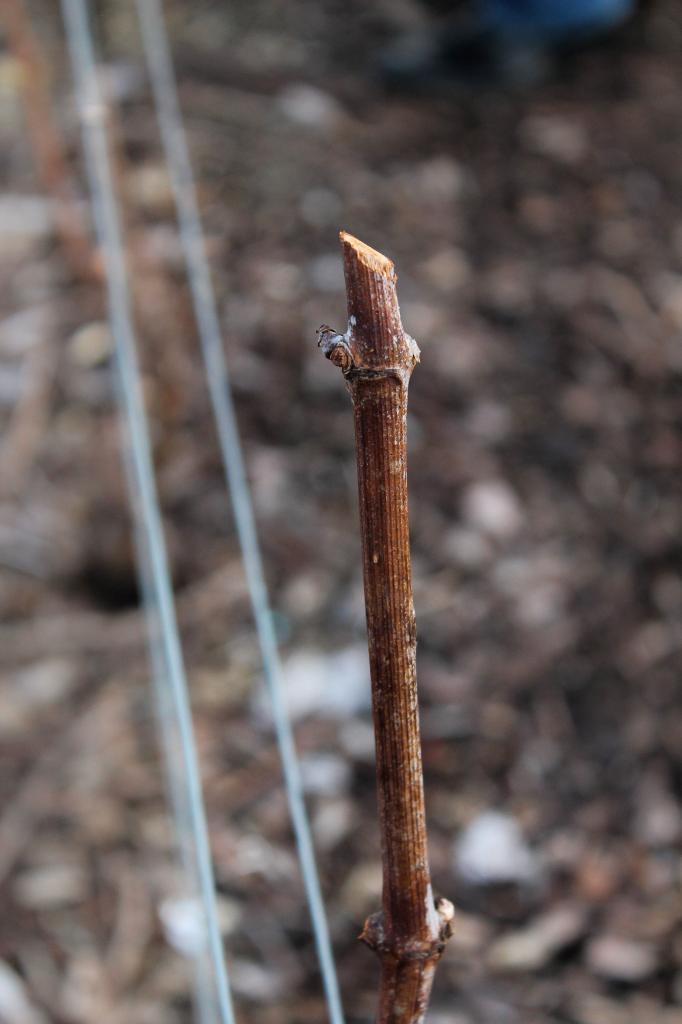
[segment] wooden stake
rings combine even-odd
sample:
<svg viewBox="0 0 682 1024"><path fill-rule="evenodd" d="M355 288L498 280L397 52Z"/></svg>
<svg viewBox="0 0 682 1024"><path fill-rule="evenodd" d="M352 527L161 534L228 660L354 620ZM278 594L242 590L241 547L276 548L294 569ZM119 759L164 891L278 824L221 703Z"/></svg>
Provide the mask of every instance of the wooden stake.
<svg viewBox="0 0 682 1024"><path fill-rule="evenodd" d="M416 343L403 331L396 293L396 276L392 261L346 232L341 232L349 322L344 336L325 326L319 329L319 345L330 360L342 369L354 408L365 597L370 662L383 871L382 911L369 917L360 936L379 955L381 966L378 1024L418 1024L424 1019L435 969L450 933L455 908L445 899L434 904L428 863L416 681L416 632L412 592L408 518L406 418L409 378L420 356Z"/></svg>

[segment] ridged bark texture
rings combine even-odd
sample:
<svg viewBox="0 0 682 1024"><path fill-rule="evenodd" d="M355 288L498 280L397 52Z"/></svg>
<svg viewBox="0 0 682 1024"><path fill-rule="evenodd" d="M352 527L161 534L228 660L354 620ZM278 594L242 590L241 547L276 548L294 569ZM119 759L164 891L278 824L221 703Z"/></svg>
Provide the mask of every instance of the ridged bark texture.
<svg viewBox="0 0 682 1024"><path fill-rule="evenodd" d="M384 837L384 929L390 937L408 940L421 931L432 907L427 856L416 683L416 627L412 595L408 525L406 460L405 456L406 434L407 383L396 376L357 378L349 382L354 406L365 597L375 730L379 811Z"/></svg>
<svg viewBox="0 0 682 1024"><path fill-rule="evenodd" d="M342 368L353 401L356 441L364 581L376 749L376 763L383 869L382 911L367 920L361 938L377 951L382 965L378 1018L379 1024L417 1024L424 1018L436 965L450 931L453 907L446 899L434 904L428 863L416 679L416 631L412 591L408 517L406 420L409 377L419 357L418 347L402 328L395 285L396 277L391 261L345 232L341 233L350 326L344 336L322 327L320 343L328 357Z"/></svg>

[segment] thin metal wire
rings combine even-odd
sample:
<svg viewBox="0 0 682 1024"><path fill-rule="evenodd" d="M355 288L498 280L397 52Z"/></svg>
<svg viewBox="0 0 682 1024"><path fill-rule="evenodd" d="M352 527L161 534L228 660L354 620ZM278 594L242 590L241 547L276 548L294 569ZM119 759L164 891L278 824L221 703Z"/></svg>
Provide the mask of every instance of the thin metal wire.
<svg viewBox="0 0 682 1024"><path fill-rule="evenodd" d="M192 904L203 912L200 881L190 815L191 801L181 760L178 756L179 742L178 730L168 683L168 673L162 640L149 553L143 524L134 509L135 528L134 533L137 565L147 628L153 688L157 713L156 717L163 756L168 797L174 822L179 856ZM217 1024L216 1005L216 987L208 951L205 947L194 951L192 958L194 1014L198 1024ZM135 480L130 447L125 437L122 447L129 493L134 493Z"/></svg>
<svg viewBox="0 0 682 1024"><path fill-rule="evenodd" d="M196 195L196 188L180 108L170 47L160 0L136 0L152 87L178 215L180 231L213 410L238 533L269 693L305 890L310 912L320 968L332 1024L344 1024L344 1020L334 960L318 875L293 734L286 707L276 635L265 582L262 562L223 346L216 301L206 251Z"/></svg>
<svg viewBox="0 0 682 1024"><path fill-rule="evenodd" d="M107 144L103 104L97 79L95 59L85 0L62 0L62 8L82 122L84 151L97 233L105 264L109 314L115 346L121 408L130 446L130 467L134 486L131 500L144 532L159 628L188 796L188 809L207 931L208 945L215 978L220 1024L235 1024L234 1016L217 915L214 880L197 755L193 734L185 671L177 625L165 543L154 478L149 436L141 389L123 245Z"/></svg>

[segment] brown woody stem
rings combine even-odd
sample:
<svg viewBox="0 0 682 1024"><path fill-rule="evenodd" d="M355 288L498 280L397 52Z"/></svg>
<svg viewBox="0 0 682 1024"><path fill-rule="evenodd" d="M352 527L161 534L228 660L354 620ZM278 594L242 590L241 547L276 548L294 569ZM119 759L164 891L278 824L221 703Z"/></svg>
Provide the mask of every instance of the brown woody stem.
<svg viewBox="0 0 682 1024"><path fill-rule="evenodd" d="M381 977L378 1024L419 1024L424 1018L436 966L450 932L454 910L447 899L434 904L428 863L416 681L416 633L412 591L408 517L406 418L409 378L420 356L415 342L403 331L396 293L396 276L392 262L351 235L341 231L349 320L348 331L342 336L326 326L320 329L320 344L328 358L342 369L353 401L357 457L364 582L371 678L383 871L382 911L367 920L361 938L380 955Z"/></svg>

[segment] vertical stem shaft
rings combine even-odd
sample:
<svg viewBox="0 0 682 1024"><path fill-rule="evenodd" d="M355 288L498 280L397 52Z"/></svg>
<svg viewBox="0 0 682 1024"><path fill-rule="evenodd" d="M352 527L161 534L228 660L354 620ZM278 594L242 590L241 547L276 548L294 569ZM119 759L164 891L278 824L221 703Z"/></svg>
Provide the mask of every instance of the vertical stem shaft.
<svg viewBox="0 0 682 1024"><path fill-rule="evenodd" d="M396 940L407 941L434 923L427 855L416 686L416 630L412 596L410 556L407 517L407 485L405 460L407 384L396 376L351 381L354 409L367 626L373 695L379 811L384 836L383 853L384 872L383 885L384 929Z"/></svg>
<svg viewBox="0 0 682 1024"><path fill-rule="evenodd" d="M382 964L378 1020L381 1024L416 1024L424 1018L436 965L448 936L454 908L446 899L434 906L428 862L416 680L416 631L412 592L408 513L406 420L409 376L420 355L415 343L403 330L398 306L393 263L347 233L341 232L350 327L344 336L322 327L319 341L326 355L343 370L353 402L357 456L364 581L376 749L376 765L383 868L382 911L368 919L361 937L378 953Z"/></svg>

